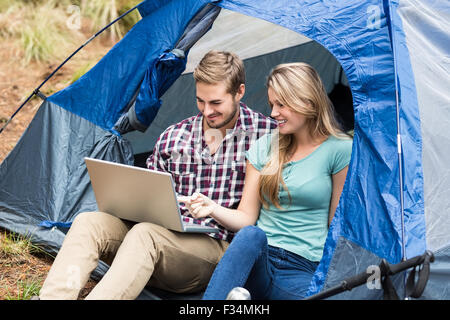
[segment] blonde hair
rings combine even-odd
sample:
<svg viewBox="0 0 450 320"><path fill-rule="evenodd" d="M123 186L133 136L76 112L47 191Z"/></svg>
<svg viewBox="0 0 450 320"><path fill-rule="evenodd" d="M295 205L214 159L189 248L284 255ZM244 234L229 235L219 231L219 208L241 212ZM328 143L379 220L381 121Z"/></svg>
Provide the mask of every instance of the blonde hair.
<svg viewBox="0 0 450 320"><path fill-rule="evenodd" d="M276 66L271 72L266 83L267 87L272 89L277 96L281 104L306 117L306 124L310 132L311 137L315 138L326 137L332 135L339 138L348 137L341 129L335 118L333 107L318 73L309 65L305 63L287 63ZM274 172L274 174L267 175L261 174L259 184L260 182L259 197L265 208L269 207L266 198L278 208L281 209L278 198L280 182L284 190L288 191L289 200L291 197L282 176L283 164L289 161L296 148L295 138L293 134L279 134L278 139L278 154L272 154L269 161L264 168L268 172Z"/></svg>
<svg viewBox="0 0 450 320"><path fill-rule="evenodd" d="M194 78L196 82L201 82L209 84L216 84L220 82L225 82L228 94L229 93L234 96L238 91L242 83L245 84L245 69L242 61L236 54L225 51L218 51L212 50L205 55L194 70Z"/></svg>

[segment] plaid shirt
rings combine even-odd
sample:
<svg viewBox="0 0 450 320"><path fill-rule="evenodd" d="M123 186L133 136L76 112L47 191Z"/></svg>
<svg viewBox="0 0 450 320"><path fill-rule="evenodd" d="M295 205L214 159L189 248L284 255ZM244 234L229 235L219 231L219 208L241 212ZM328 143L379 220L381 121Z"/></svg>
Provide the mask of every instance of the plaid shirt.
<svg viewBox="0 0 450 320"><path fill-rule="evenodd" d="M169 127L161 134L157 141L153 152L147 160L147 168L170 173L175 183L175 190L178 195L190 196L195 192L202 193L222 206L236 209L242 196L246 166L245 153L256 140L276 127L276 122L272 119L254 111L241 102L240 107L240 114L233 130L228 130L220 145L215 153L211 155L202 131L203 116L200 112L197 116L191 117ZM221 232L207 234L213 237L223 240L231 241L233 234L221 226L212 218L194 219L183 204L179 204L184 221L219 228Z"/></svg>

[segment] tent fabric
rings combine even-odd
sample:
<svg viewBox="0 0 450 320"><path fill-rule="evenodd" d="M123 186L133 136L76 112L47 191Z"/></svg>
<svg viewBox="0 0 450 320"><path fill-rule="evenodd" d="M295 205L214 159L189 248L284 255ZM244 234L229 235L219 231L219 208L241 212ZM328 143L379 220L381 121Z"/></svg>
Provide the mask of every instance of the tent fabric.
<svg viewBox="0 0 450 320"><path fill-rule="evenodd" d="M431 250L437 250L449 245L450 241L450 234L445 226L450 218L450 212L442 208L450 208L450 201L445 191L450 185L450 176L442 170L450 160L448 149L450 142L448 135L448 117L450 113L449 77L450 71L449 55L450 51L450 7L439 1L417 1L409 0L405 1L394 2L395 10L398 15L396 21L402 29L402 45L398 51L407 49L410 59L402 60L400 55L397 60L403 73L403 77L401 83L401 98L404 102L402 110L408 110L409 114L404 113L402 125L410 134L404 136L414 139L412 145L416 146L415 150L408 151L415 156L406 160L420 162L422 170L411 176L409 184L415 183L416 189L411 195L411 206L420 206L420 209L414 207L414 212L421 211L420 224L423 228L422 219L426 218L426 235L427 247ZM418 195L425 194L423 201L419 201ZM421 119L413 122L412 119ZM414 107L414 112L410 110Z"/></svg>
<svg viewBox="0 0 450 320"><path fill-rule="evenodd" d="M144 1L139 4L138 7L139 12L142 17L145 17L152 13L156 11L171 1L172 0L155 0L153 1Z"/></svg>
<svg viewBox="0 0 450 320"><path fill-rule="evenodd" d="M46 250L49 254L56 255L75 216L81 212L98 210L88 173L84 164L84 157L92 157L132 165L134 161L131 146L127 140L102 129L88 121L48 101L44 101L30 124L14 149L0 165L0 226L19 234L30 236L31 241ZM98 281L110 267L101 260L91 276ZM144 289L138 299L158 299L158 296Z"/></svg>
<svg viewBox="0 0 450 320"><path fill-rule="evenodd" d="M374 269L380 265L382 259L370 251L362 248L341 236L337 242L335 253L330 262L329 269L334 271L328 274L326 281L322 290L326 290L340 285L344 279L347 279L363 272L373 275ZM346 300L355 299L378 300L383 299L383 290L380 282L376 283L374 277L370 279L368 287L364 285L354 288L350 291L345 291L329 298L329 300ZM404 289L404 275L401 273L390 277L399 295Z"/></svg>
<svg viewBox="0 0 450 320"><path fill-rule="evenodd" d="M449 199L443 195L449 187L447 168L450 145L446 133L450 104L448 59L450 55L448 27L450 7L447 3L429 0L371 0L362 2L357 0L304 0L300 1L238 0L209 1L205 0L147 0L138 6L143 18L101 61L75 83L49 97L43 104L16 147L0 165L0 226L22 233L29 232L56 252L64 239L64 223L70 223L77 213L96 209L95 200L82 159L87 156L130 164L138 151L147 151L168 122L196 113L192 95L194 91L189 62L197 59L195 45L184 53L174 50L206 5L217 5L222 11L217 20L226 19L227 10L275 24L314 41L289 36L279 43L276 50L260 51L253 45L245 60L249 84L245 100L253 108L266 108L263 82L270 66L261 67L263 61L273 66L278 59L300 61L305 48L324 59L314 65L327 69L327 60L331 71L321 73L332 85L341 64L351 89L355 119L353 150L346 181L325 245L323 257L311 283L309 295L331 287L346 277L362 271L384 259L392 263L421 254L427 249L436 250L436 258L424 298L450 298L448 272L450 237L447 228ZM351 299L380 299L381 292L362 286L356 290L340 296ZM399 295L403 296L405 273L394 278ZM133 123L145 132L120 133ZM107 267L101 263L95 273L101 277ZM144 298L156 298L154 294L144 292ZM205 39L216 31L213 24ZM201 42L198 49L203 50L207 44ZM326 51L336 59L329 60ZM37 226L44 221L47 228Z"/></svg>
<svg viewBox="0 0 450 320"><path fill-rule="evenodd" d="M159 98L173 83L179 76L185 68L186 62L185 56L183 52L177 55L176 52L171 51L162 54L147 71L143 81L135 103L129 111L132 127L144 132L154 119L160 108L161 102Z"/></svg>
<svg viewBox="0 0 450 320"><path fill-rule="evenodd" d="M450 299L450 291L448 262L450 243L450 234L448 230L449 212L450 203L446 191L450 186L450 177L446 168L450 160L449 154L450 142L447 132L450 109L450 93L448 89L450 77L450 36L448 31L450 27L450 6L444 2L430 1L403 0L392 2L394 29L398 39L395 43L396 47L396 59L398 66L401 108L401 121L402 137L411 141L404 150L405 167L410 168L405 175L405 185L409 186L409 192L405 193L406 239L405 243L407 256L412 256L423 249L423 245L417 249L418 237L426 242L426 248L435 252L435 262L431 264L431 272L429 282L423 295L423 299Z"/></svg>
<svg viewBox="0 0 450 320"><path fill-rule="evenodd" d="M41 222L46 221L45 227L57 227L66 222L70 223L77 214L84 211L94 211L98 209L84 162L84 157L91 157L129 164L133 164L132 148L129 142L120 137L102 129L88 121L46 100L40 107L30 125L24 133L17 145L0 166L0 226L19 233L33 235L33 241L45 247L51 252L56 252L61 245L64 235L64 229L55 228L47 229L39 226Z"/></svg>
<svg viewBox="0 0 450 320"><path fill-rule="evenodd" d="M164 52L149 68L146 73L142 83L135 103L128 112L131 126L136 129L144 132L152 122L156 116L161 105L160 98L180 75L185 70L187 57L186 56L189 50L192 46L204 33L208 31L219 12L220 8L210 5L206 5L190 22L185 31L177 43L174 49L169 52Z"/></svg>
<svg viewBox="0 0 450 320"><path fill-rule="evenodd" d="M190 20L189 24L181 37L177 43L175 48L184 52L188 52L194 44L198 42L199 39L203 37L205 33L209 31L213 24L216 20L221 10L220 7L208 4L192 19Z"/></svg>
<svg viewBox="0 0 450 320"><path fill-rule="evenodd" d="M186 69L184 73L191 73L204 55L213 48L216 50L224 50L238 53L240 58L244 60L267 54L296 46L305 43L312 41L303 35L269 22L226 9L221 9L220 13L217 17L212 27L192 48L189 53Z"/></svg>
<svg viewBox="0 0 450 320"><path fill-rule="evenodd" d="M404 166L410 170L403 173L405 184L410 191L405 193L404 218L405 229L409 229L410 232L405 232L404 247L406 257L411 257L425 251L426 247L424 223L424 203L420 196L423 192L423 178L422 165L420 159L422 143L420 133L420 121L411 121L407 118L420 119L418 112L417 104L416 89L414 83L414 75L411 69L408 47L405 38L401 21L398 16L397 7L398 3L393 2L391 10L393 31L393 36L397 41L394 42L394 51L397 70L398 74L399 92L399 99L402 103L402 107L399 112L400 126L400 131L410 132L411 134L402 134L402 152L410 156L404 158Z"/></svg>
<svg viewBox="0 0 450 320"><path fill-rule="evenodd" d="M428 282L422 295L419 299L424 300L450 300L450 284L448 280L450 277L450 245L439 249L434 251L435 260L430 266L430 274Z"/></svg>
<svg viewBox="0 0 450 320"><path fill-rule="evenodd" d="M191 18L209 2L205 0L195 1L173 0L175 1L166 1L165 5L148 14L133 27L120 42L115 45L99 63L72 85L50 96L48 100L92 122L102 128L114 132L112 129L125 110L124 109L134 95L141 83L147 70L153 66L158 58L165 52L170 52L182 35ZM152 101L141 102L149 106L153 106Z"/></svg>

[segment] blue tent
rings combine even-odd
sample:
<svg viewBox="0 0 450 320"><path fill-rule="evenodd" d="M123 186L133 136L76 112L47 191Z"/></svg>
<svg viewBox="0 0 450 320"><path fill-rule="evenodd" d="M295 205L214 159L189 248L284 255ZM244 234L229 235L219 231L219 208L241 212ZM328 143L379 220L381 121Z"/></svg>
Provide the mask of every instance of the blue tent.
<svg viewBox="0 0 450 320"><path fill-rule="evenodd" d="M450 4L431 0L342 0L338 1L320 0L279 1L259 0L147 0L138 5L142 20L92 69L71 86L46 98L29 127L15 148L0 166L0 226L21 233L33 233L34 239L56 252L64 239L64 229L79 212L97 210L83 158L87 156L129 164L134 164L144 139L151 145L163 128L159 116L167 109L166 117L175 123L176 116L192 114L194 100L187 99L193 87L186 70L188 57L195 52L193 45L205 38L221 11L226 10L267 21L308 37L325 48L322 61L330 54L343 68L353 97L354 119L354 138L352 158L343 192L327 238L324 254L310 287L310 295L335 285L345 278L361 272L385 259L392 264L422 254L428 249L435 253L436 260L431 267L430 279L422 297L428 299L450 299L450 233L447 226L450 216L449 199L443 195L450 185L448 170L450 142L444 129L450 118L449 65L450 43L449 26ZM300 59L298 54L312 52L318 48L302 43L296 46L296 56L285 49L262 55L275 61ZM341 299L377 299L382 297L382 290L361 286L357 289L335 296ZM394 281L401 296L403 292L405 275L401 273ZM252 98L257 105L262 103L263 95L258 96L256 87ZM258 55L253 55L245 61L250 68ZM100 276L107 266L101 264L97 271Z"/></svg>

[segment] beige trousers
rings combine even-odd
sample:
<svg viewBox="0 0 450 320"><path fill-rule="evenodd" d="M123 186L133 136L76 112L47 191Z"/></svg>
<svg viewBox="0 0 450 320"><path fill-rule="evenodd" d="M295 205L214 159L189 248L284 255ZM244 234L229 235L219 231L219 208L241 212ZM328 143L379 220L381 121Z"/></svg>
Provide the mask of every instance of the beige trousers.
<svg viewBox="0 0 450 320"><path fill-rule="evenodd" d="M130 224L106 213L98 212L85 212L79 214L75 219L52 266L40 292L40 299L77 299L80 291L88 281L91 273L97 266L100 259L111 266L107 272L85 299L135 299L147 284L176 293L201 291L205 289L216 265L228 246L228 242L216 239L204 234L198 234L174 232L154 224L146 223Z"/></svg>

